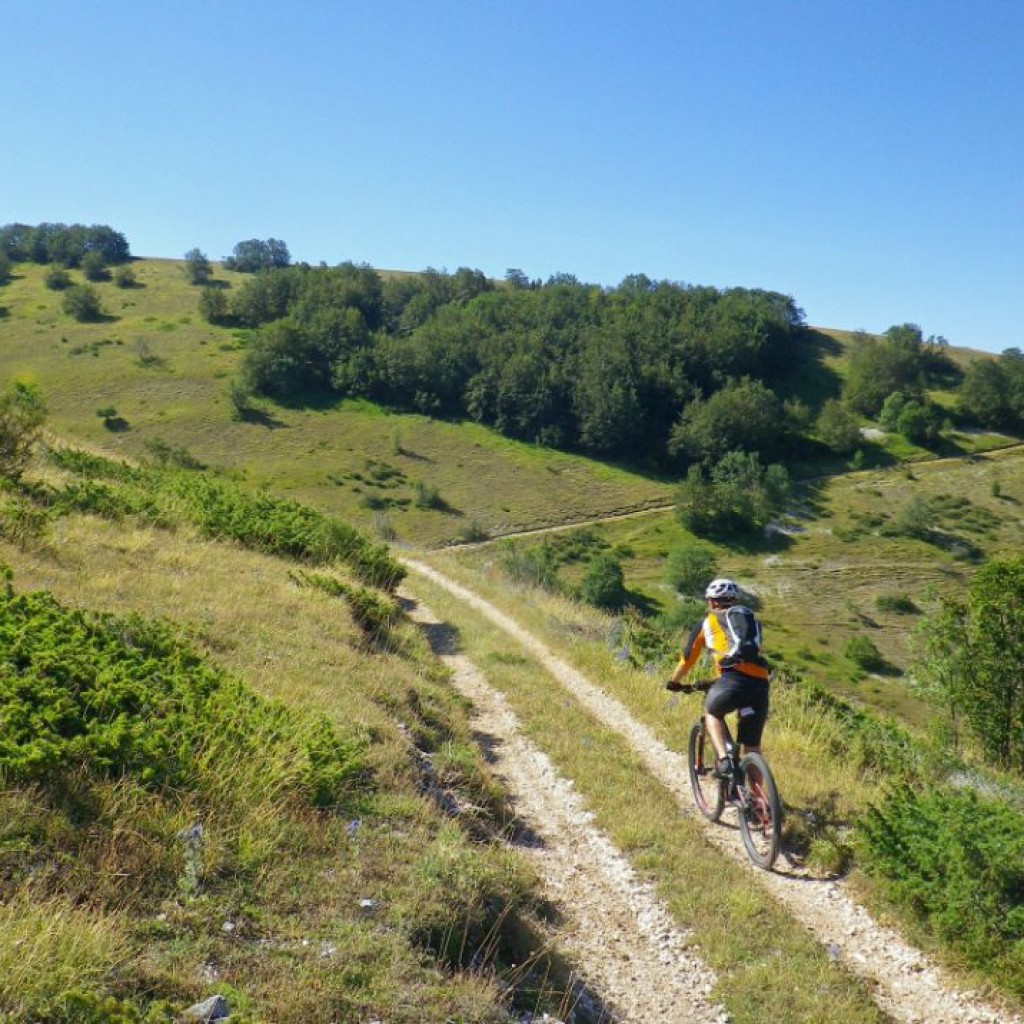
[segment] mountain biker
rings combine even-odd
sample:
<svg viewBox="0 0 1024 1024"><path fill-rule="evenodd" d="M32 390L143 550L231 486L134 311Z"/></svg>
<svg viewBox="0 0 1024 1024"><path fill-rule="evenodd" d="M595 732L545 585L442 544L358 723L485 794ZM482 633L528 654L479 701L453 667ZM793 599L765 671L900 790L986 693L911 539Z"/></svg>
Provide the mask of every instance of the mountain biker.
<svg viewBox="0 0 1024 1024"><path fill-rule="evenodd" d="M707 732L718 758L714 772L718 778L733 778L733 761L724 716L733 711L738 711L737 739L745 753L759 750L764 726L768 716L770 670L761 652L761 626L753 611L743 604L740 588L730 579L719 578L712 581L705 592L709 612L690 634L679 661L665 687L672 692L683 692L690 689L680 681L693 667L704 650L710 652L718 677L708 691L704 707Z"/></svg>

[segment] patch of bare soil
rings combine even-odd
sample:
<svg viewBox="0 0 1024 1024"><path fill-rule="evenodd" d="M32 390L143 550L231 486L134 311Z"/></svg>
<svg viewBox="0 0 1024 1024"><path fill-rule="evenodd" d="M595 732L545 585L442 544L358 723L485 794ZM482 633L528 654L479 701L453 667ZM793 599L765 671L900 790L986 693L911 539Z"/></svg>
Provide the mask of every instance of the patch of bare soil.
<svg viewBox="0 0 1024 1024"><path fill-rule="evenodd" d="M687 951L687 936L672 925L663 909L634 877L623 857L591 826L570 781L559 778L544 755L520 736L511 712L467 660L448 654L458 682L478 710L481 730L501 737L500 773L508 780L522 815L544 840L537 855L538 867L567 918L564 940L597 992L629 1021L726 1021L723 1012L706 1001L713 974ZM707 835L723 852L747 865L753 881L766 887L794 918L806 926L833 958L870 982L877 1005L894 1019L909 1024L1024 1024L1022 1017L1003 1011L972 992L958 989L936 963L906 942L896 931L878 924L840 882L817 878L793 863L783 862L771 873L750 867L739 843L715 826L707 825ZM408 559L406 564L475 609L517 641L607 727L626 737L652 774L675 795L682 809L694 812L684 757L670 750L624 708L495 606L428 566ZM681 1016L688 1004L695 1016Z"/></svg>

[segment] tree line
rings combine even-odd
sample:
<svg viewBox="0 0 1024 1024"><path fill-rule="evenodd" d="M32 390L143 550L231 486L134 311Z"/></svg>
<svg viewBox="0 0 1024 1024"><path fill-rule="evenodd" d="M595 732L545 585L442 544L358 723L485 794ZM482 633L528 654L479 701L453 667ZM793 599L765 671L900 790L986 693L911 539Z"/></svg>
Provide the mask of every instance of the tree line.
<svg viewBox="0 0 1024 1024"><path fill-rule="evenodd" d="M42 264L52 263L75 268L79 267L89 254L95 254L107 264L119 264L131 259L129 244L123 234L106 225L87 226L80 224L44 223L33 226L19 223L11 223L0 227L0 253L12 263L31 262Z"/></svg>
<svg viewBox="0 0 1024 1024"><path fill-rule="evenodd" d="M503 286L472 269L382 277L370 268L349 263L334 268L299 265L267 270L248 279L229 299L223 289L204 288L199 307L208 321L237 323L252 330L241 370L250 391L286 402L359 396L435 416L470 418L517 439L657 465L682 457L714 457L723 445L711 435L720 421L733 419L728 444L774 456L784 447L786 412L771 386L784 381L801 337L804 316L789 296L757 289L697 287L633 276L611 289L582 283L570 275L558 274L541 284L512 271Z"/></svg>

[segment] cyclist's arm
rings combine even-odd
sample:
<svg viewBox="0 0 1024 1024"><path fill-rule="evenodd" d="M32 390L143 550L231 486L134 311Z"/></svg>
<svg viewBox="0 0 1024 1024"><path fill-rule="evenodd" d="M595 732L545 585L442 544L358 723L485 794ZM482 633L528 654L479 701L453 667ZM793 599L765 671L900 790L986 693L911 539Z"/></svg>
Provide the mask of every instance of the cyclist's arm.
<svg viewBox="0 0 1024 1024"><path fill-rule="evenodd" d="M671 676L672 681L677 682L691 670L705 648L705 643L702 620L693 630L685 643L681 657Z"/></svg>

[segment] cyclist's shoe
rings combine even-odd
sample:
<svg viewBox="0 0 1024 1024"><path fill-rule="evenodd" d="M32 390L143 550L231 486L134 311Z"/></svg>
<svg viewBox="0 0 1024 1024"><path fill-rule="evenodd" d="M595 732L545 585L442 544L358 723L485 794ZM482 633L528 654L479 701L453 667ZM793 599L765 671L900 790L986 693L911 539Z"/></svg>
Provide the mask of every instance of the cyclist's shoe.
<svg viewBox="0 0 1024 1024"><path fill-rule="evenodd" d="M720 780L732 781L734 776L734 771L732 759L727 756L716 759L712 775Z"/></svg>

